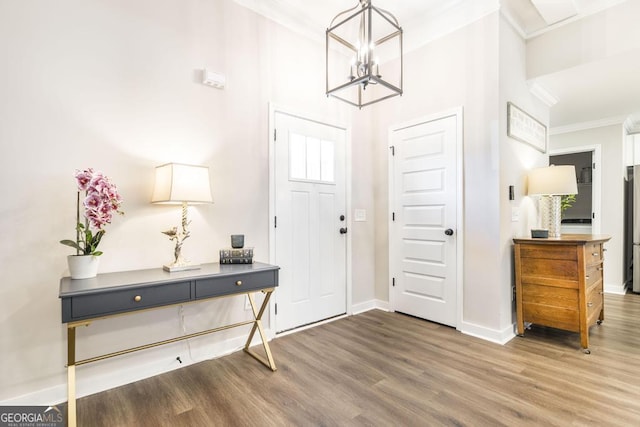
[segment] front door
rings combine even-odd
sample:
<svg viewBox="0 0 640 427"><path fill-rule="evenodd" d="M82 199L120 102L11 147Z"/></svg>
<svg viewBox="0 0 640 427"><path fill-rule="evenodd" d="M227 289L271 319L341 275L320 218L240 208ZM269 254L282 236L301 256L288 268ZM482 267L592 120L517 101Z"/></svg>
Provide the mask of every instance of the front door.
<svg viewBox="0 0 640 427"><path fill-rule="evenodd" d="M345 174L346 134L345 129L297 117L280 112L275 112L274 162L275 176L275 263L281 267L279 286L276 294L276 331L280 332L346 313L346 180Z"/></svg>
<svg viewBox="0 0 640 427"><path fill-rule="evenodd" d="M392 310L401 312L447 325L457 326L457 179L458 121L461 115L451 115L443 118L420 122L392 130L391 134L390 191L390 203L392 210L390 229L390 271L391 275L390 302Z"/></svg>

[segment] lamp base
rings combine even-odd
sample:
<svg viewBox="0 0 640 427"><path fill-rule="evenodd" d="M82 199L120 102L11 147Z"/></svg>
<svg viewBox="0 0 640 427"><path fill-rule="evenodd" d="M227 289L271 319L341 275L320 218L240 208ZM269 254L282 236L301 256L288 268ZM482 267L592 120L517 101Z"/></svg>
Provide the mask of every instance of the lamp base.
<svg viewBox="0 0 640 427"><path fill-rule="evenodd" d="M181 264L171 263L173 264L163 265L163 271L174 272L192 270L196 270L201 268L201 264L190 264L192 263Z"/></svg>
<svg viewBox="0 0 640 427"><path fill-rule="evenodd" d="M543 195L540 200L541 227L549 230L549 237L561 237L561 196L555 195Z"/></svg>

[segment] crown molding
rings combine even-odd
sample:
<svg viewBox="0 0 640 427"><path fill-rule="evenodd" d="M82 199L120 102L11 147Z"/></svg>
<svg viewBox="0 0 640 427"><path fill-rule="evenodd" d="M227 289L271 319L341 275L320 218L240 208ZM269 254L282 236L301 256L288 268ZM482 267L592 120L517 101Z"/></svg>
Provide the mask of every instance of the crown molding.
<svg viewBox="0 0 640 427"><path fill-rule="evenodd" d="M573 132L608 126L615 125L623 125L627 116L616 116L597 120L582 122L566 125L554 127L551 127L549 131L549 135L555 135Z"/></svg>
<svg viewBox="0 0 640 427"><path fill-rule="evenodd" d="M413 15L411 19L399 22L404 31L404 53L409 52L470 24L500 9L499 0L456 0L448 2L444 2L438 7ZM309 16L308 12L304 8L304 2L300 2L277 0L232 0L237 4L251 10L260 15L296 33L314 41L324 43L325 39L325 31L329 22L320 23ZM357 0L347 1L346 8L357 4ZM338 8L335 13L341 12Z"/></svg>
<svg viewBox="0 0 640 427"><path fill-rule="evenodd" d="M527 40L527 34L525 30L520 26L515 18L511 12L507 10L504 6L500 6L500 13L505 20L509 23L514 30L523 40Z"/></svg>
<svg viewBox="0 0 640 427"><path fill-rule="evenodd" d="M559 99L553 95L545 88L541 85L535 80L531 80L527 82L530 92L535 96L548 107L552 107L558 103Z"/></svg>
<svg viewBox="0 0 640 427"><path fill-rule="evenodd" d="M624 127L628 135L629 134L636 134L640 133L640 113L637 113L630 115L625 119L624 123Z"/></svg>

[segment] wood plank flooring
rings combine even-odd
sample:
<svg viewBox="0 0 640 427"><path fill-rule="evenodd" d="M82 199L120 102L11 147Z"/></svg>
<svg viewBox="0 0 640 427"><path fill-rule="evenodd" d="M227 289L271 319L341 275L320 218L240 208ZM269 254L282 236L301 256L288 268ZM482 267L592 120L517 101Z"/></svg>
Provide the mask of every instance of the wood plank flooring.
<svg viewBox="0 0 640 427"><path fill-rule="evenodd" d="M272 372L243 352L204 362L78 400L78 425L83 426L521 426L640 426L640 295L605 295L605 323L591 328L591 355L581 352L578 334L535 326L503 346L461 334L454 329L404 315L375 310L274 339L270 344L279 370Z"/></svg>

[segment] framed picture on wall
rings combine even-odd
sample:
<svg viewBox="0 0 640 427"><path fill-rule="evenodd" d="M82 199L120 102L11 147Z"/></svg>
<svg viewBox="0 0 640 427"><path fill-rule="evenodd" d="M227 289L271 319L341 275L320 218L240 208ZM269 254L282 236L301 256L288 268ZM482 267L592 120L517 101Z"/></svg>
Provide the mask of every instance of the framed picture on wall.
<svg viewBox="0 0 640 427"><path fill-rule="evenodd" d="M530 145L543 153L546 153L547 147L547 127L542 123L509 101L507 104L507 135L512 138Z"/></svg>

